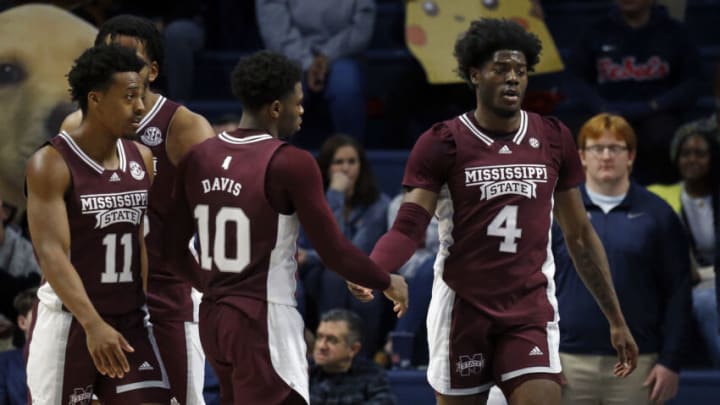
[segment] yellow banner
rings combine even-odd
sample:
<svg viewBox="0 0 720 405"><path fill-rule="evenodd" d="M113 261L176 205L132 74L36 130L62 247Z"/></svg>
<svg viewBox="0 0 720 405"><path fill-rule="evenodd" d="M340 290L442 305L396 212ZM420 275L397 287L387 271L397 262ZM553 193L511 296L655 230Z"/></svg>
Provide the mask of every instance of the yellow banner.
<svg viewBox="0 0 720 405"><path fill-rule="evenodd" d="M539 63L535 68L535 73L547 73L561 71L564 67L556 46L543 20L531 14L532 4L530 0L407 0L406 5L406 28L405 33L407 46L424 68L429 82L433 84L444 84L462 82L456 73L457 64L453 54L454 45L457 39L469 26L471 21L484 17L512 19L540 38L543 47Z"/></svg>

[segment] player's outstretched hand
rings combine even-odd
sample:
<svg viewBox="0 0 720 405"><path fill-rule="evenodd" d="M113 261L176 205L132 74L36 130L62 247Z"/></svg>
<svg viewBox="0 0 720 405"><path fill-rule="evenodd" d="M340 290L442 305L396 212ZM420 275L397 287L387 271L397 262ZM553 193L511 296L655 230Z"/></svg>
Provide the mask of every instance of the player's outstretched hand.
<svg viewBox="0 0 720 405"><path fill-rule="evenodd" d="M134 350L120 333L104 321L100 319L96 322L90 324L85 328L87 345L89 352L96 367L101 374L114 378L123 378L125 373L129 372L129 364L124 352L134 352Z"/></svg>
<svg viewBox="0 0 720 405"><path fill-rule="evenodd" d="M371 289L363 287L357 284L353 283L349 281L346 281L348 289L354 297L362 302L367 302L371 301L374 297L373 291Z"/></svg>
<svg viewBox="0 0 720 405"><path fill-rule="evenodd" d="M405 314L408 306L408 287L404 277L396 274L390 274L391 282L390 287L383 292L387 298L394 302L393 309L399 318Z"/></svg>
<svg viewBox="0 0 720 405"><path fill-rule="evenodd" d="M624 323L622 326L614 327L611 326L610 330L611 336L611 341L617 352L618 356L618 362L615 366L613 371L615 376L623 378L630 374L636 368L638 359L638 348L634 339L627 326Z"/></svg>

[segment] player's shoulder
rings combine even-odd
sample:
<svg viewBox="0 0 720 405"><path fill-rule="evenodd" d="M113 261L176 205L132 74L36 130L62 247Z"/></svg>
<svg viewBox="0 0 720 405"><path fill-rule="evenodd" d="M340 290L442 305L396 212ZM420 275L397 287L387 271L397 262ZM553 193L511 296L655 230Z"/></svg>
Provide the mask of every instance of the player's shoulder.
<svg viewBox="0 0 720 405"><path fill-rule="evenodd" d="M458 125L462 125L461 124L458 116L453 118L435 123L420 135L416 143L417 144L425 145L432 144L455 144L454 135L458 129Z"/></svg>
<svg viewBox="0 0 720 405"><path fill-rule="evenodd" d="M52 172L52 170L61 167L68 167L62 154L52 143L49 141L42 145L28 158L27 165L29 169L31 167L37 170Z"/></svg>
<svg viewBox="0 0 720 405"><path fill-rule="evenodd" d="M26 164L26 177L30 185L36 184L42 189L64 188L70 182L70 169L65 159L58 149L50 143L46 143L33 153L28 160Z"/></svg>
<svg viewBox="0 0 720 405"><path fill-rule="evenodd" d="M537 135L539 135L549 140L554 143L559 143L571 141L574 142L574 139L568 127L558 118L554 116L546 116L531 112L527 112L528 126L533 128Z"/></svg>
<svg viewBox="0 0 720 405"><path fill-rule="evenodd" d="M224 147L222 143L217 136L213 136L215 137L208 138L191 146L182 158L181 160L189 160L203 155L216 153L216 152Z"/></svg>
<svg viewBox="0 0 720 405"><path fill-rule="evenodd" d="M317 166L317 163L312 154L307 151L287 143L280 140L275 141L281 143L276 151L272 160L273 166L287 170L307 170Z"/></svg>
<svg viewBox="0 0 720 405"><path fill-rule="evenodd" d="M205 117L191 110L183 105L179 105L173 115L169 130L171 132L192 131L201 132L207 136L211 136L215 135L209 122Z"/></svg>
<svg viewBox="0 0 720 405"><path fill-rule="evenodd" d="M62 131L71 131L75 130L81 126L83 118L83 114L81 110L77 108L77 110L71 113L66 116L61 124L60 129Z"/></svg>

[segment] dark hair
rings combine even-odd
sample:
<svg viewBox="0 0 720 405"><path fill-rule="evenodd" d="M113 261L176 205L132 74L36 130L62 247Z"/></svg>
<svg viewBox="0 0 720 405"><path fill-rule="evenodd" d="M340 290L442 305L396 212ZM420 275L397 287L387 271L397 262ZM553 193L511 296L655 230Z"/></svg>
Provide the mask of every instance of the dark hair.
<svg viewBox="0 0 720 405"><path fill-rule="evenodd" d="M13 301L13 305L18 314L24 316L31 310L37 299L37 287L33 287L21 291L16 295Z"/></svg>
<svg viewBox="0 0 720 405"><path fill-rule="evenodd" d="M77 102L85 116L87 112L87 94L92 91L105 91L113 84L113 74L121 72L140 72L146 64L132 50L115 45L100 45L88 49L75 60L73 65L67 76L71 88L70 91L73 101Z"/></svg>
<svg viewBox="0 0 720 405"><path fill-rule="evenodd" d="M111 42L119 35L134 37L138 39L143 44L148 57L150 58L150 62L156 62L162 70L164 59L164 55L163 40L162 36L154 24L150 20L140 17L126 14L122 14L111 18L101 25L95 40L95 45L101 45L106 43L106 39L109 35Z"/></svg>
<svg viewBox="0 0 720 405"><path fill-rule="evenodd" d="M324 313L321 317L321 322L336 322L345 321L348 327L347 344L351 345L356 342L360 342L362 338L363 328L363 322L359 315L352 311L340 308L332 309Z"/></svg>
<svg viewBox="0 0 720 405"><path fill-rule="evenodd" d="M713 195L715 196L720 188L720 145L713 130L704 130L697 128L693 129L689 127L684 127L677 131L671 147L671 157L673 165L677 167L679 162L679 158L683 147L690 139L696 136L701 138L708 144L710 156L710 165L708 173L708 180L713 188Z"/></svg>
<svg viewBox="0 0 720 405"><path fill-rule="evenodd" d="M359 170L358 177L355 184L355 189L350 201L350 205L353 206L360 204L368 206L376 201L380 194L369 162L363 147L352 137L342 134L336 134L327 139L321 146L318 155L317 160L323 179L325 190L329 185L330 179L328 175L328 170L334 158L336 151L343 146L352 146L357 152L359 160Z"/></svg>
<svg viewBox="0 0 720 405"><path fill-rule="evenodd" d="M470 78L470 67L478 68L491 59L493 54L499 50L519 50L525 55L528 71L532 71L539 60L542 45L537 36L527 31L520 25L512 20L502 19L483 18L472 22L469 29L455 42L454 55L458 63L457 74L472 86Z"/></svg>
<svg viewBox="0 0 720 405"><path fill-rule="evenodd" d="M261 51L241 58L233 70L231 76L231 85L233 94L239 99L244 109L255 111L277 100L281 100L294 92L295 85L302 80L302 73L299 67L283 55L267 51Z"/></svg>

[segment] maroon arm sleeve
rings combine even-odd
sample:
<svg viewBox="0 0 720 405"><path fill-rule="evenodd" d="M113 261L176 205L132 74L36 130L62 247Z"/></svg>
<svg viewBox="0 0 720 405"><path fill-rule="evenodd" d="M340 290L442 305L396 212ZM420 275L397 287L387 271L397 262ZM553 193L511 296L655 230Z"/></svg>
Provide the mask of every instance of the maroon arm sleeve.
<svg viewBox="0 0 720 405"><path fill-rule="evenodd" d="M387 272L396 272L411 257L417 248L418 244L424 239L425 235L426 229L431 219L431 214L418 204L406 202L402 204L392 228L377 242L370 256L373 261L378 264L379 267Z"/></svg>
<svg viewBox="0 0 720 405"><path fill-rule="evenodd" d="M326 201L321 175L315 159L308 153L291 146L285 146L278 150L272 160L267 174L268 198L275 207L283 207L290 203L297 215L305 233L325 265L349 281L368 288L384 290L390 286L390 275L382 270L368 257L343 236Z"/></svg>

